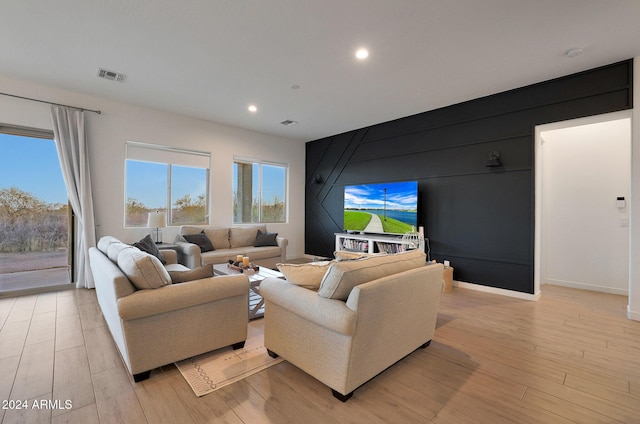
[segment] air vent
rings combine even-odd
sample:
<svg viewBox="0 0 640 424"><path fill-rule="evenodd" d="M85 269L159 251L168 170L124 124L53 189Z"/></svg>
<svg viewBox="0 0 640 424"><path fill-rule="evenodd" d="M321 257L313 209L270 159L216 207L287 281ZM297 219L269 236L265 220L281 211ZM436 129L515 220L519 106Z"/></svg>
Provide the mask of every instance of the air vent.
<svg viewBox="0 0 640 424"><path fill-rule="evenodd" d="M98 77L117 82L122 82L126 79L126 75L112 71L100 68L98 71Z"/></svg>
<svg viewBox="0 0 640 424"><path fill-rule="evenodd" d="M281 122L282 125L289 126L299 123L297 121L289 120L285 120Z"/></svg>

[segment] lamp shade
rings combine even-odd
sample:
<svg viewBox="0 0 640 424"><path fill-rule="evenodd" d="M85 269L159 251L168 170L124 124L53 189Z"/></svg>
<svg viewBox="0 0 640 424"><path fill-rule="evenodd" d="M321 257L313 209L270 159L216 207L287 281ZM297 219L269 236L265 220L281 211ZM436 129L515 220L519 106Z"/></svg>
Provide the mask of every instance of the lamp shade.
<svg viewBox="0 0 640 424"><path fill-rule="evenodd" d="M148 220L147 227L150 228L164 228L166 220L165 219L165 214L166 213L157 211L155 212L150 212L148 215Z"/></svg>

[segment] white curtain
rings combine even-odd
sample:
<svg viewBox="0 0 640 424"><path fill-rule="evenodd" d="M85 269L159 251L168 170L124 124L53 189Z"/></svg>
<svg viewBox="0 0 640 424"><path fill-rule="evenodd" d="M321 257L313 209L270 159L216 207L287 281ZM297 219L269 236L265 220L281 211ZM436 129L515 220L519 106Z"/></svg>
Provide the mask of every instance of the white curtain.
<svg viewBox="0 0 640 424"><path fill-rule="evenodd" d="M90 267L88 250L96 244L93 204L91 188L88 153L85 129L84 112L80 110L52 105L51 110L55 144L70 202L75 215L74 262L74 272L77 287L93 288L95 286Z"/></svg>

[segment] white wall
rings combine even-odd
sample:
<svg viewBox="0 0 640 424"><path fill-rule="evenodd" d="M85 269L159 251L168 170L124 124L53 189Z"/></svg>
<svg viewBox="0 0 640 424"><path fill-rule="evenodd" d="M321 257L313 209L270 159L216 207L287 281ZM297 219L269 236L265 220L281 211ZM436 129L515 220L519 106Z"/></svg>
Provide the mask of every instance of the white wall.
<svg viewBox="0 0 640 424"><path fill-rule="evenodd" d="M304 256L304 209L305 147L303 142L287 139L229 126L85 95L0 76L0 92L76 106L101 110L103 114L85 113L89 144L91 173L98 238L104 235L112 235L128 242L136 241L148 233L147 229L124 228L124 169L125 141L130 140L207 151L212 153L210 193L212 225L232 225L232 164L234 155L289 164L289 222L285 224L269 224L268 229L289 238L287 254L289 259ZM0 95L0 123L47 129L52 129L48 105ZM164 241L174 240L178 230L177 226L163 229Z"/></svg>
<svg viewBox="0 0 640 424"><path fill-rule="evenodd" d="M631 198L632 196L630 219L631 242L630 251L630 280L628 314L629 318L640 321L640 58L634 58L634 103L635 107L633 111L632 124L632 141Z"/></svg>
<svg viewBox="0 0 640 424"><path fill-rule="evenodd" d="M616 198L621 195L629 203L630 187L631 123L626 112L566 122L555 125L572 125L566 128L541 131L542 171L542 281L546 283L626 295L629 287L629 206L620 209L616 205ZM592 123L603 119L608 121Z"/></svg>

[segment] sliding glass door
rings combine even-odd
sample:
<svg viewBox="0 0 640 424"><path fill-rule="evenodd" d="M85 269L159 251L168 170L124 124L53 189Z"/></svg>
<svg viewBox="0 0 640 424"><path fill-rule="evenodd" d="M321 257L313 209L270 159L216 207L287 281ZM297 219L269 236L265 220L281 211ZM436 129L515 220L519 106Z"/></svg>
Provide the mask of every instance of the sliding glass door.
<svg viewBox="0 0 640 424"><path fill-rule="evenodd" d="M53 135L49 132L22 128L0 126L0 220L0 293L68 284L71 282L70 251L70 242L71 214L66 190L57 156Z"/></svg>

